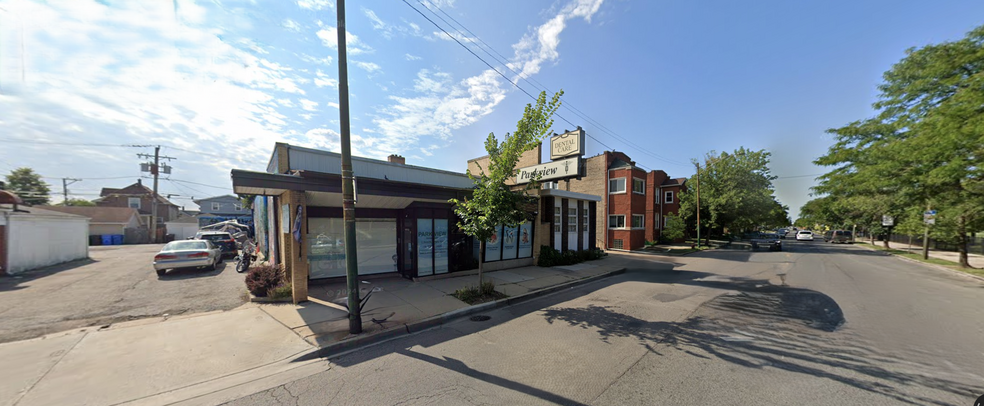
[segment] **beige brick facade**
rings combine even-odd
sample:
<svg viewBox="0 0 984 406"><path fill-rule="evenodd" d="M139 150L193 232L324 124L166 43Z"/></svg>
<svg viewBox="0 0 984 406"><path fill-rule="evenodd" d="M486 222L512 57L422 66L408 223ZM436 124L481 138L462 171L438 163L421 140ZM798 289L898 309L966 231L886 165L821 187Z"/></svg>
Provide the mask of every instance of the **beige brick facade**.
<svg viewBox="0 0 984 406"><path fill-rule="evenodd" d="M298 303L308 300L308 284L309 274L308 263L302 252L302 244L297 244L291 232L283 233L278 229L280 244L282 248L281 269L287 279L291 282L293 302ZM286 229L292 230L295 215L299 206L306 207L306 197L304 192L287 191L277 198L276 215L281 218L282 207L286 203L289 207L289 216L291 223ZM302 238L306 238L307 230L307 213L302 210L301 229Z"/></svg>
<svg viewBox="0 0 984 406"><path fill-rule="evenodd" d="M588 194L602 197L602 199L597 205L597 217L594 226L596 231L595 246L602 248L607 247L606 242L606 224L608 209L607 178L608 180L607 169L610 163L608 152L584 159L585 171L585 175L580 180L574 179L559 182L558 187L563 190L580 193Z"/></svg>
<svg viewBox="0 0 984 406"><path fill-rule="evenodd" d="M536 165L542 163L542 143L533 149L522 154L517 162L516 168L521 168ZM479 176L488 168L489 156L485 156L473 159L467 161L467 169L473 176ZM509 179L506 184L515 184L514 179Z"/></svg>

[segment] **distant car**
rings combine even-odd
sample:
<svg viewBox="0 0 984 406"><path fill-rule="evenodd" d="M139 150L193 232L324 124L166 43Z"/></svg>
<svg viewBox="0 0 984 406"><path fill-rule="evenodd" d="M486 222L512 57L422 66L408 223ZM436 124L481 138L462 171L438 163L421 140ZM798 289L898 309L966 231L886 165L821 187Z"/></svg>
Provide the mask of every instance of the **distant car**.
<svg viewBox="0 0 984 406"><path fill-rule="evenodd" d="M163 276L168 269L189 268L196 268L203 267L208 271L215 270L216 265L221 262L221 252L219 248L207 240L180 240L178 241L173 241L165 245L157 255L155 255L153 265L158 276Z"/></svg>
<svg viewBox="0 0 984 406"><path fill-rule="evenodd" d="M784 239L785 238L788 231L787 229L780 229L776 231L780 239Z"/></svg>
<svg viewBox="0 0 984 406"><path fill-rule="evenodd" d="M756 249L762 246L766 246L771 251L782 251L782 243L779 234L773 233L760 233L753 237L751 241L753 249Z"/></svg>
<svg viewBox="0 0 984 406"><path fill-rule="evenodd" d="M843 230L834 230L829 240L832 243L853 243L853 237L851 231Z"/></svg>
<svg viewBox="0 0 984 406"><path fill-rule="evenodd" d="M796 240L799 241L813 241L813 234L811 231L807 230L801 230L797 232L796 236Z"/></svg>
<svg viewBox="0 0 984 406"><path fill-rule="evenodd" d="M824 243L825 242L829 242L831 239L833 235L834 231L832 230L828 231L826 231L823 236Z"/></svg>
<svg viewBox="0 0 984 406"><path fill-rule="evenodd" d="M219 247L221 251L220 262L223 257L236 257L238 254L237 242L230 233L219 231L199 231L194 238L196 240L206 240Z"/></svg>

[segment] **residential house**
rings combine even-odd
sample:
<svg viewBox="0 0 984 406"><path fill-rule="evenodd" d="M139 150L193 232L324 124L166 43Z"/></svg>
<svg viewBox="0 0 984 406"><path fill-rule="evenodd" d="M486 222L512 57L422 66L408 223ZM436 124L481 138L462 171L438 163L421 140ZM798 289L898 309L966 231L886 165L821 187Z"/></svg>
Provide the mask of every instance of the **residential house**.
<svg viewBox="0 0 984 406"><path fill-rule="evenodd" d="M103 188L100 194L101 197L94 200L98 207L129 207L137 210L141 218L142 224L149 225L151 216L153 212L153 199L154 193L152 189L142 184L139 178L136 183L122 188ZM158 224L162 224L178 217L179 207L157 193L157 208Z"/></svg>
<svg viewBox="0 0 984 406"><path fill-rule="evenodd" d="M240 198L232 195L225 195L193 200L200 208L198 218L200 227L225 221L231 220L235 220L243 224L252 225L252 210L245 208Z"/></svg>

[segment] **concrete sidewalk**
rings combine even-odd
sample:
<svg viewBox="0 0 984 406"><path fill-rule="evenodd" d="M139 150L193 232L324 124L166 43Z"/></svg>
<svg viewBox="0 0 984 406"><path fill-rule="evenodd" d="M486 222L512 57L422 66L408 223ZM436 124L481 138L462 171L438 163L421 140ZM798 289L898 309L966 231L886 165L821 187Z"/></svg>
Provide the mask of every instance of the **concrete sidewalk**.
<svg viewBox="0 0 984 406"><path fill-rule="evenodd" d="M410 331L416 322L469 307L470 306L450 295L460 288L478 285L477 275L467 271L464 275L450 274L445 278L427 280L414 282L396 275L364 280L360 285L360 299L370 295L362 312L363 332L359 337L395 330ZM349 338L346 306L347 290L344 280L336 283L309 287L309 301L301 304L263 304L261 309L290 328L314 346L324 347ZM609 256L603 259L574 265L547 268L532 266L489 272L485 272L485 278L495 283L496 290L510 297L514 297L550 287L607 274L623 269L620 264L624 259Z"/></svg>
<svg viewBox="0 0 984 406"><path fill-rule="evenodd" d="M950 261L955 263L959 263L959 252L944 251L929 249L929 257ZM905 244L905 243L890 242L889 246L893 249L902 250L917 254L922 254L922 246ZM972 267L979 268L984 268L984 255L968 253L968 262ZM875 241L876 245L880 247L884 246L882 241Z"/></svg>
<svg viewBox="0 0 984 406"><path fill-rule="evenodd" d="M178 404L189 405L221 403L328 369L329 363L317 357L328 347L349 349L438 325L457 314L509 304L505 300L472 307L449 295L459 288L477 284L477 275L450 275L448 278L414 282L396 276L371 279L362 284L364 295L373 292L363 310L363 334L349 337L347 314L343 307L345 287L340 283L311 287L311 302L300 304L248 304L233 310L166 318L154 318L116 324L103 328L94 327L63 332L35 339L0 344L0 359L4 360L4 368L0 369L0 406L145 404L150 405ZM623 271L624 259L616 256L571 266L543 268L533 266L485 273L488 280L495 281L497 290L515 298L544 292Z"/></svg>

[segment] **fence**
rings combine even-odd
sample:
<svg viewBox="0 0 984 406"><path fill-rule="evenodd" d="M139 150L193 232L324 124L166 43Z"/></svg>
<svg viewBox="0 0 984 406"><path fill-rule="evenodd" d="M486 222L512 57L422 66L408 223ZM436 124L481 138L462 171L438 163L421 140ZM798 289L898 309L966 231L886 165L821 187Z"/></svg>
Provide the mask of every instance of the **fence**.
<svg viewBox="0 0 984 406"><path fill-rule="evenodd" d="M891 234L889 241L897 243L908 244L916 246L923 246L923 235L913 236ZM969 238L967 250L970 253L974 253L984 255L984 237L977 236ZM950 251L955 252L959 251L957 244L949 243L940 241L930 238L929 243L930 249L940 251Z"/></svg>

